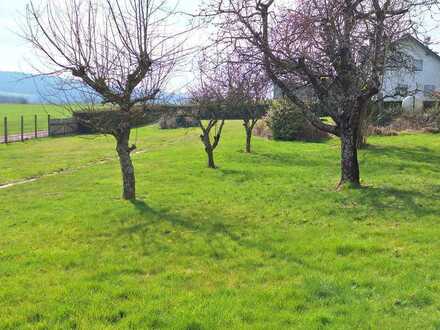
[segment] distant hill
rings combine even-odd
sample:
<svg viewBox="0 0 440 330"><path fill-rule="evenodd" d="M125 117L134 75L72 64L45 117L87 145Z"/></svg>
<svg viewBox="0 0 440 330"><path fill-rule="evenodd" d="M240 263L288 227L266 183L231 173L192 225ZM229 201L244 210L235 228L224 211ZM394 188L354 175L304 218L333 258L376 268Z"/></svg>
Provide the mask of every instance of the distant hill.
<svg viewBox="0 0 440 330"><path fill-rule="evenodd" d="M6 104L4 103L13 104L27 104L30 102L29 101L27 96L13 93L0 93L0 104Z"/></svg>
<svg viewBox="0 0 440 330"><path fill-rule="evenodd" d="M63 80L57 77L36 76L29 74L17 72L8 72L0 71L0 103L66 103L66 96L61 92L57 92L55 87L60 85ZM78 95L74 96L75 100L78 96Z"/></svg>
<svg viewBox="0 0 440 330"><path fill-rule="evenodd" d="M17 72L10 72L0 71L0 103L55 103L60 104L68 102L86 103L89 101L79 92L71 92L68 97L61 91L56 88L63 85L63 79L58 77L36 76L30 74ZM167 103L180 103L184 98L184 96L177 94L171 94L163 93L160 98L162 100Z"/></svg>
<svg viewBox="0 0 440 330"><path fill-rule="evenodd" d="M21 80L27 77L27 75L21 73L9 72L0 72L0 103L24 103L37 102L38 96L36 89L33 83L28 80Z"/></svg>

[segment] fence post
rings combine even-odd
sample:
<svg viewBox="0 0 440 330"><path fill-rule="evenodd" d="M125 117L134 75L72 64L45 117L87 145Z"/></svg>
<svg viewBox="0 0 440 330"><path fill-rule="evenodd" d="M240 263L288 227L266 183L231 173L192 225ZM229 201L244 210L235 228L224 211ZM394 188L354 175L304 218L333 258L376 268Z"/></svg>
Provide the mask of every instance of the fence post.
<svg viewBox="0 0 440 330"><path fill-rule="evenodd" d="M8 125L7 118L5 115L4 120L4 143L8 143Z"/></svg>
<svg viewBox="0 0 440 330"><path fill-rule="evenodd" d="M34 118L34 130L35 138L39 137L38 136L37 131L37 115L35 115Z"/></svg>
<svg viewBox="0 0 440 330"><path fill-rule="evenodd" d="M24 139L24 118L22 114L21 119L21 140L23 143Z"/></svg>
<svg viewBox="0 0 440 330"><path fill-rule="evenodd" d="M50 136L50 114L48 114L48 136Z"/></svg>

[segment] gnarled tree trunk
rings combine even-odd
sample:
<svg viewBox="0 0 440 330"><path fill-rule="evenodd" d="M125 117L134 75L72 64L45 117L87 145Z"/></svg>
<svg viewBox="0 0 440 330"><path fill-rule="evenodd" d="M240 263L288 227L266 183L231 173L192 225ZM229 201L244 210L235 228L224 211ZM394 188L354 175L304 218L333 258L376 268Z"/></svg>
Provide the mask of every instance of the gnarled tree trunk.
<svg viewBox="0 0 440 330"><path fill-rule="evenodd" d="M245 127L246 137L246 141L245 152L247 153L251 153L251 144L253 129L257 121L256 119L248 120L250 119L245 119L243 125Z"/></svg>
<svg viewBox="0 0 440 330"><path fill-rule="evenodd" d="M209 133L209 131L204 131L202 135L200 137L205 147L205 151L208 157L208 167L211 168L215 169L216 168L214 160L214 150L210 140Z"/></svg>
<svg viewBox="0 0 440 330"><path fill-rule="evenodd" d="M360 117L360 122L358 131L357 144L357 148L360 149L365 148L367 145L368 131L371 118L373 112L372 109L373 105L369 105L367 102L361 110Z"/></svg>
<svg viewBox="0 0 440 330"><path fill-rule="evenodd" d="M341 187L345 184L349 184L355 187L360 187L360 173L358 160L357 153L357 142L359 125L359 121L345 120L341 122L340 136L341 144L341 178L338 187Z"/></svg>
<svg viewBox="0 0 440 330"><path fill-rule="evenodd" d="M117 143L116 149L119 158L122 176L123 182L123 199L128 200L133 200L136 198L135 185L135 178L134 167L131 158L131 153L136 147L129 147L130 128L125 128L119 132L115 136Z"/></svg>
<svg viewBox="0 0 440 330"><path fill-rule="evenodd" d="M205 150L207 154L208 158L208 167L211 168L215 169L216 168L214 160L214 154L213 150L211 146L205 146Z"/></svg>
<svg viewBox="0 0 440 330"><path fill-rule="evenodd" d="M222 131L224 124L225 120L222 120L220 125L213 137L213 141L211 141L210 133L212 128L217 124L218 120L210 120L206 127L203 124L201 120L199 120L199 125L202 130L202 135L199 136L204 145L208 158L208 167L214 169L216 168L214 160L214 151L218 145L220 141Z"/></svg>
<svg viewBox="0 0 440 330"><path fill-rule="evenodd" d="M251 153L251 144L252 134L252 130L248 128L246 128L246 145L245 152L247 153Z"/></svg>

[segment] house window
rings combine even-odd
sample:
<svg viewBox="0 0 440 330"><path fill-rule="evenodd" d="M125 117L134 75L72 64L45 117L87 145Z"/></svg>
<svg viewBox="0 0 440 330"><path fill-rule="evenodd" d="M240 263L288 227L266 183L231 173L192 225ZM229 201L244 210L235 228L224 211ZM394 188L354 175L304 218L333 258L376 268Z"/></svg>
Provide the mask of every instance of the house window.
<svg viewBox="0 0 440 330"><path fill-rule="evenodd" d="M409 86L406 84L398 84L395 90L395 94L401 96L407 96L408 94Z"/></svg>
<svg viewBox="0 0 440 330"><path fill-rule="evenodd" d="M423 60L419 59L414 59L414 71L423 71Z"/></svg>
<svg viewBox="0 0 440 330"><path fill-rule="evenodd" d="M433 93L434 95L435 89L435 85L425 85L424 88L424 95L428 97L432 97Z"/></svg>

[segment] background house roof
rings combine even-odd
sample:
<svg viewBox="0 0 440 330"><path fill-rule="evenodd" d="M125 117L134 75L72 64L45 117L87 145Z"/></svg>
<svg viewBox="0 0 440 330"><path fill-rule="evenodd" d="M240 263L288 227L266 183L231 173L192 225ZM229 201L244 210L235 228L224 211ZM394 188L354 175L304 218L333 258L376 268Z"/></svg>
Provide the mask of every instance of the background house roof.
<svg viewBox="0 0 440 330"><path fill-rule="evenodd" d="M426 52L428 54L433 56L440 61L440 55L434 51L425 43L421 41L417 38L414 36L410 34L406 34L405 36L401 38L398 42L409 41L416 43L419 47L423 48Z"/></svg>

